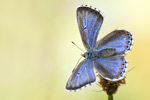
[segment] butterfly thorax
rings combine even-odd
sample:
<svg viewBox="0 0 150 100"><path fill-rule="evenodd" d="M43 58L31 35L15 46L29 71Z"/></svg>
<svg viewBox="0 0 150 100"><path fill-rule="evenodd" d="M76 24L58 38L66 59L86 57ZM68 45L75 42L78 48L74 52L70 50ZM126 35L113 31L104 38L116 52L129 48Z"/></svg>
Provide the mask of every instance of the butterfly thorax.
<svg viewBox="0 0 150 100"><path fill-rule="evenodd" d="M86 58L87 59L94 59L102 57L109 57L114 55L116 50L117 49L110 48L106 48L108 49L96 50L90 50L83 54L82 56Z"/></svg>
<svg viewBox="0 0 150 100"><path fill-rule="evenodd" d="M87 59L96 59L98 56L97 51L91 50L90 50L85 53L81 55Z"/></svg>

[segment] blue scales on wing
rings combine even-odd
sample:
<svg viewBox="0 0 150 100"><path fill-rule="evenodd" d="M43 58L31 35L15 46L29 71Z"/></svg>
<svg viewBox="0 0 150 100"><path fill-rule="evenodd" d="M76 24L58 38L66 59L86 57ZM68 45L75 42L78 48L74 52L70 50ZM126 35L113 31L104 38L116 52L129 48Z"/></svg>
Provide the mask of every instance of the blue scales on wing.
<svg viewBox="0 0 150 100"><path fill-rule="evenodd" d="M98 73L104 78L111 81L115 81L120 80L124 78L125 74L127 71L127 62L124 56L113 56L111 57L103 58L99 58L94 61L94 66Z"/></svg>
<svg viewBox="0 0 150 100"><path fill-rule="evenodd" d="M94 48L94 47L96 43L97 37L103 21L103 17L100 13L100 11L99 11L95 8L90 7L92 6L87 7L86 5L84 6L82 6L77 9L77 20L80 32L80 33L82 40L83 43L86 49L88 50L92 48Z"/></svg>
<svg viewBox="0 0 150 100"><path fill-rule="evenodd" d="M126 51L130 50L132 46L133 39L132 35L129 31L125 30L114 30L114 31L110 33L96 43L95 49L99 51L101 51L109 49L114 49L115 51L115 53L109 57L101 57L95 60L94 65L94 66L99 74L104 78L108 80L115 81L123 79L127 71L127 62L124 56L125 56Z"/></svg>
<svg viewBox="0 0 150 100"><path fill-rule="evenodd" d="M112 48L116 49L116 54L123 54L127 51L131 49L133 41L133 37L131 33L129 31L125 30L114 30L114 31L110 33L96 43L95 49L97 49L99 51L105 49Z"/></svg>
<svg viewBox="0 0 150 100"><path fill-rule="evenodd" d="M83 60L73 71L72 74L69 79L67 83L66 88L68 90L74 90L79 89L84 86L87 86L85 85L92 83L93 81L94 83L96 79L93 69L93 61L89 59L87 59Z"/></svg>

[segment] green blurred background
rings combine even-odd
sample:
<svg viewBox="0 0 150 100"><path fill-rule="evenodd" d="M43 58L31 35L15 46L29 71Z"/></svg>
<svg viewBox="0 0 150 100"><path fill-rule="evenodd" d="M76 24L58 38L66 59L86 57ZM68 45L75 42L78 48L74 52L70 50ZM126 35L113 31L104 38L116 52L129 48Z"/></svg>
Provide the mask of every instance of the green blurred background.
<svg viewBox="0 0 150 100"><path fill-rule="evenodd" d="M76 19L76 9L79 5L83 4L87 4L97 8L101 10L104 16L104 22L101 29L98 39L102 38L104 36L115 29L127 29L133 33L135 38L134 45L131 52L129 52L127 56L129 63L129 69L135 68L127 74L126 79L126 85L121 86L118 91L114 96L115 100L150 100L150 67L149 63L150 59L150 1L148 0L0 0L0 100L107 100L107 94L101 91L103 89L95 85L90 86L78 92L65 92L65 86L67 81L71 74L72 70L75 66L82 52L70 43L73 41L80 47L85 50L81 41ZM96 91L100 91L102 92L94 92Z"/></svg>

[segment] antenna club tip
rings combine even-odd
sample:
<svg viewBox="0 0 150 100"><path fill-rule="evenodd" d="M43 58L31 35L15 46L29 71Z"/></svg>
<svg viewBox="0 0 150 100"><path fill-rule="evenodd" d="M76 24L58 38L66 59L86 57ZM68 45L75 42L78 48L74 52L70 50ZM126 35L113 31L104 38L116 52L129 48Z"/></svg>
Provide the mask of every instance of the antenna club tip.
<svg viewBox="0 0 150 100"><path fill-rule="evenodd" d="M74 44L75 44L72 40L71 42Z"/></svg>

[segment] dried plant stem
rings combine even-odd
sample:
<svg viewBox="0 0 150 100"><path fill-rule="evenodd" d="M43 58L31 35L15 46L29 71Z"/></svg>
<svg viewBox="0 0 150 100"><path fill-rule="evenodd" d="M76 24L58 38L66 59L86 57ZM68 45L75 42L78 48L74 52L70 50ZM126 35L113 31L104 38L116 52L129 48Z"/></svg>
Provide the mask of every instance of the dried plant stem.
<svg viewBox="0 0 150 100"><path fill-rule="evenodd" d="M108 96L108 100L113 100L113 94L109 94Z"/></svg>
<svg viewBox="0 0 150 100"><path fill-rule="evenodd" d="M99 80L98 85L102 87L104 89L102 90L106 92L108 96L108 100L113 100L113 93L114 95L117 91L120 85L125 84L125 78L121 80L117 81L110 81L105 79L98 74L97 76L99 77L100 81Z"/></svg>

